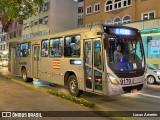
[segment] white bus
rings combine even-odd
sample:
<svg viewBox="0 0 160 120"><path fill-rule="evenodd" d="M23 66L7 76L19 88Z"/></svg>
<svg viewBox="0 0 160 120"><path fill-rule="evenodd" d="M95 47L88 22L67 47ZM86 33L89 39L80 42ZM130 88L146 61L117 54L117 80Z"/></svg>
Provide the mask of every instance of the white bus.
<svg viewBox="0 0 160 120"><path fill-rule="evenodd" d="M133 28L121 26L112 26L100 25L98 26L94 26L90 28L81 28L55 34L38 37L9 43L9 71L14 74L18 75L22 75L23 80L26 81L30 78L35 78L56 84L68 86L69 91L71 95L76 96L80 95L82 91L86 91L103 95L118 95L129 92L141 90L146 84L145 74L146 66L143 46L139 30ZM116 50L116 48L119 49L121 50Z"/></svg>

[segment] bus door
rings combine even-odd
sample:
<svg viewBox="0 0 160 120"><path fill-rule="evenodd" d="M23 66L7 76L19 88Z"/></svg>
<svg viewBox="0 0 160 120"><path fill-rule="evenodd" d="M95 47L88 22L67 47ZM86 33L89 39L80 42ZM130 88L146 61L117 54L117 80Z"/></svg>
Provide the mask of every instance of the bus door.
<svg viewBox="0 0 160 120"><path fill-rule="evenodd" d="M38 78L38 71L39 63L38 65L40 58L40 45L33 45L33 64L32 69L33 77Z"/></svg>
<svg viewBox="0 0 160 120"><path fill-rule="evenodd" d="M11 48L11 52L10 50L11 54L10 61L9 62L11 63L9 63L11 67L10 70L11 68L11 73L14 74L15 72L15 63L16 65L15 61L16 62L15 58L16 52L16 48Z"/></svg>
<svg viewBox="0 0 160 120"><path fill-rule="evenodd" d="M98 92L98 93L102 93L102 58L101 60L102 54L102 49L101 47L100 38L95 38L97 39L93 39L85 40L84 43L84 57L85 61L84 59L85 69L85 88L87 91Z"/></svg>

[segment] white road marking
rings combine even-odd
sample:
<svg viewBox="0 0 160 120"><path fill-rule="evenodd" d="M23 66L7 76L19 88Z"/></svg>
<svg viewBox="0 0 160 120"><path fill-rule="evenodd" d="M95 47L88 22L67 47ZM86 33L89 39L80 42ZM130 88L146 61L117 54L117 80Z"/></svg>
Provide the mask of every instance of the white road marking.
<svg viewBox="0 0 160 120"><path fill-rule="evenodd" d="M141 93L138 93L138 95L141 95L154 98L160 99L160 96L153 95Z"/></svg>

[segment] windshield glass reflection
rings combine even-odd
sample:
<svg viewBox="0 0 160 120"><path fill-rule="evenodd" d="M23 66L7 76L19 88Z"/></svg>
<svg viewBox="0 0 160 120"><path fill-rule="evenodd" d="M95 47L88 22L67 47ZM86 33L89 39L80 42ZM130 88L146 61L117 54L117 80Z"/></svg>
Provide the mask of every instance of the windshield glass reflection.
<svg viewBox="0 0 160 120"><path fill-rule="evenodd" d="M121 71L128 71L140 69L144 68L144 55L142 50L143 50L141 38L131 36L125 37L127 36L122 36L118 37L114 35L115 36L111 36L106 39L105 40L105 44L107 51L108 59L110 68L114 70Z"/></svg>

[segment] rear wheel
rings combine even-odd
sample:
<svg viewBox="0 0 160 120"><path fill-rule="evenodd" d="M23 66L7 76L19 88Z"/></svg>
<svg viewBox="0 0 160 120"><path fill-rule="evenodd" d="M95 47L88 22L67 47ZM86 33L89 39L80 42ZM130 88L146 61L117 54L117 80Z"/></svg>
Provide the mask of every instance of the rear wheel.
<svg viewBox="0 0 160 120"><path fill-rule="evenodd" d="M147 83L151 84L155 84L156 82L155 77L151 75L147 77Z"/></svg>
<svg viewBox="0 0 160 120"><path fill-rule="evenodd" d="M27 72L26 69L22 69L22 78L24 82L28 82Z"/></svg>
<svg viewBox="0 0 160 120"><path fill-rule="evenodd" d="M78 89L78 84L77 79L75 75L71 75L68 79L68 83L67 81L69 91L72 96L79 96L82 92L82 91Z"/></svg>

